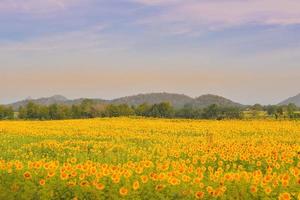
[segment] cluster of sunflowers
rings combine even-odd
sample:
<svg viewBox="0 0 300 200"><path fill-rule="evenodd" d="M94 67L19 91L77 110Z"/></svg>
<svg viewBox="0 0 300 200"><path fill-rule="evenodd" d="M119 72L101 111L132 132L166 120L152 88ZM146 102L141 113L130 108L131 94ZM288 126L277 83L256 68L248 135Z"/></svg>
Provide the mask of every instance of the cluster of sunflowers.
<svg viewBox="0 0 300 200"><path fill-rule="evenodd" d="M180 120L131 118L98 119L55 121L0 121L0 199L261 199L300 200L300 122L294 121L231 121Z"/></svg>

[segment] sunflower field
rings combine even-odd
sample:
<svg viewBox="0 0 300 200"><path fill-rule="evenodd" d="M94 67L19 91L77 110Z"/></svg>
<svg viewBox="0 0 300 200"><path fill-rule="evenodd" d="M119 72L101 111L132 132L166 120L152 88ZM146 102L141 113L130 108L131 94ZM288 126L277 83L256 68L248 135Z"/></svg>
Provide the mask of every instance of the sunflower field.
<svg viewBox="0 0 300 200"><path fill-rule="evenodd" d="M240 120L216 121L171 119L118 118L54 121L0 121L0 199L6 200L21 199L35 200L62 199L160 199L259 199L300 200L300 121L280 121L270 120L244 121Z"/></svg>

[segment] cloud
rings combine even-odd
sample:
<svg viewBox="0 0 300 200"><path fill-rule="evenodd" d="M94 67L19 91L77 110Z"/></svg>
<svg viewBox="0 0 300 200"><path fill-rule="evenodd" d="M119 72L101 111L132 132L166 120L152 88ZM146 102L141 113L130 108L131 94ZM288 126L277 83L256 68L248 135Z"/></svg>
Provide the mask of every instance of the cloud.
<svg viewBox="0 0 300 200"><path fill-rule="evenodd" d="M160 6L159 14L152 15L143 20L151 24L177 23L189 24L193 27L200 26L203 28L212 30L216 29L220 29L248 24L277 25L287 25L300 24L300 1L290 0L227 0L222 1L220 0L148 0L132 0L138 3L148 6Z"/></svg>
<svg viewBox="0 0 300 200"><path fill-rule="evenodd" d="M1 0L0 3L0 12L5 13L10 13L14 12L19 13L38 13L42 14L43 13L47 13L66 9L69 6L83 2L85 2L81 0Z"/></svg>
<svg viewBox="0 0 300 200"><path fill-rule="evenodd" d="M98 47L104 44L105 40L102 32L105 28L105 26L100 25L97 25L81 30L61 33L44 36L37 38L30 39L23 41L19 42L15 41L11 42L2 42L0 46L0 52L39 52L43 51L50 52L54 52L58 50L63 51L72 50L93 49Z"/></svg>
<svg viewBox="0 0 300 200"><path fill-rule="evenodd" d="M131 0L134 2L142 4L154 6L155 5L167 5L177 3L181 1L179 0Z"/></svg>

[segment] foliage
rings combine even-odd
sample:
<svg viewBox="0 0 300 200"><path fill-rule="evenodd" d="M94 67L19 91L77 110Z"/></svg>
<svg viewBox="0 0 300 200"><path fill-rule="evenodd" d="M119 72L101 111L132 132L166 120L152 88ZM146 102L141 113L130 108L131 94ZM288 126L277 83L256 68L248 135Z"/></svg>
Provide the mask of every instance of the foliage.
<svg viewBox="0 0 300 200"><path fill-rule="evenodd" d="M0 199L155 199L295 199L299 199L300 183L300 121L280 121L270 120L250 121L228 120L221 121L197 120L191 120L115 118L49 121L0 121L0 150Z"/></svg>
<svg viewBox="0 0 300 200"><path fill-rule="evenodd" d="M279 106L273 105L264 106L257 104L243 108L239 106L222 106L218 104L212 104L206 107L202 108L189 103L185 104L182 108L175 108L168 102L164 102L151 105L144 103L137 106L130 106L127 104L105 104L89 99L85 99L81 101L81 103L70 106L61 104L52 104L47 106L34 103L30 101L24 107L20 107L18 111L18 118L23 119L52 120L75 119L83 119L101 117L139 116L161 118L175 118L198 119L214 119L218 120L227 119L233 119L252 118L256 119L265 118L269 118L284 119L288 118L293 119L300 118L299 109L295 104L283 105ZM0 106L0 119L14 119L14 113L11 107Z"/></svg>
<svg viewBox="0 0 300 200"><path fill-rule="evenodd" d="M13 119L14 117L14 112L12 108L13 107L9 107L1 106L0 104L0 120L7 119Z"/></svg>

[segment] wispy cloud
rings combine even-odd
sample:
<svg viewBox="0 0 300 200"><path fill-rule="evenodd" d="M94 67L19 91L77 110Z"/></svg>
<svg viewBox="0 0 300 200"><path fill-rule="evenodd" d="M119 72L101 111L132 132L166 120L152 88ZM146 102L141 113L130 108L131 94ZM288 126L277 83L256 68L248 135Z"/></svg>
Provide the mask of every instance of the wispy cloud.
<svg viewBox="0 0 300 200"><path fill-rule="evenodd" d="M0 51L7 52L35 52L48 51L46 52L54 51L54 52L58 50L61 51L73 50L92 49L97 48L105 44L107 45L105 41L104 36L102 32L106 27L102 25L97 25L81 30L67 32L50 35L44 36L37 38L29 39L25 41L17 42L16 41L10 42L4 42L0 43L1 44Z"/></svg>
<svg viewBox="0 0 300 200"><path fill-rule="evenodd" d="M1 0L0 3L0 12L5 13L17 12L28 13L45 13L52 12L65 9L69 6L83 2L85 2L81 0Z"/></svg>
<svg viewBox="0 0 300 200"><path fill-rule="evenodd" d="M176 3L178 3L182 0L130 0L133 2L140 3L142 4L154 6L155 5L168 5Z"/></svg>
<svg viewBox="0 0 300 200"><path fill-rule="evenodd" d="M192 27L201 26L206 29L211 29L211 30L243 25L248 24L279 25L287 25L300 24L300 1L290 0L228 0L221 1L219 0L162 0L132 0L138 3L148 6L161 6L160 13L157 15L153 15L144 20L144 22L153 23L176 23L191 24Z"/></svg>

